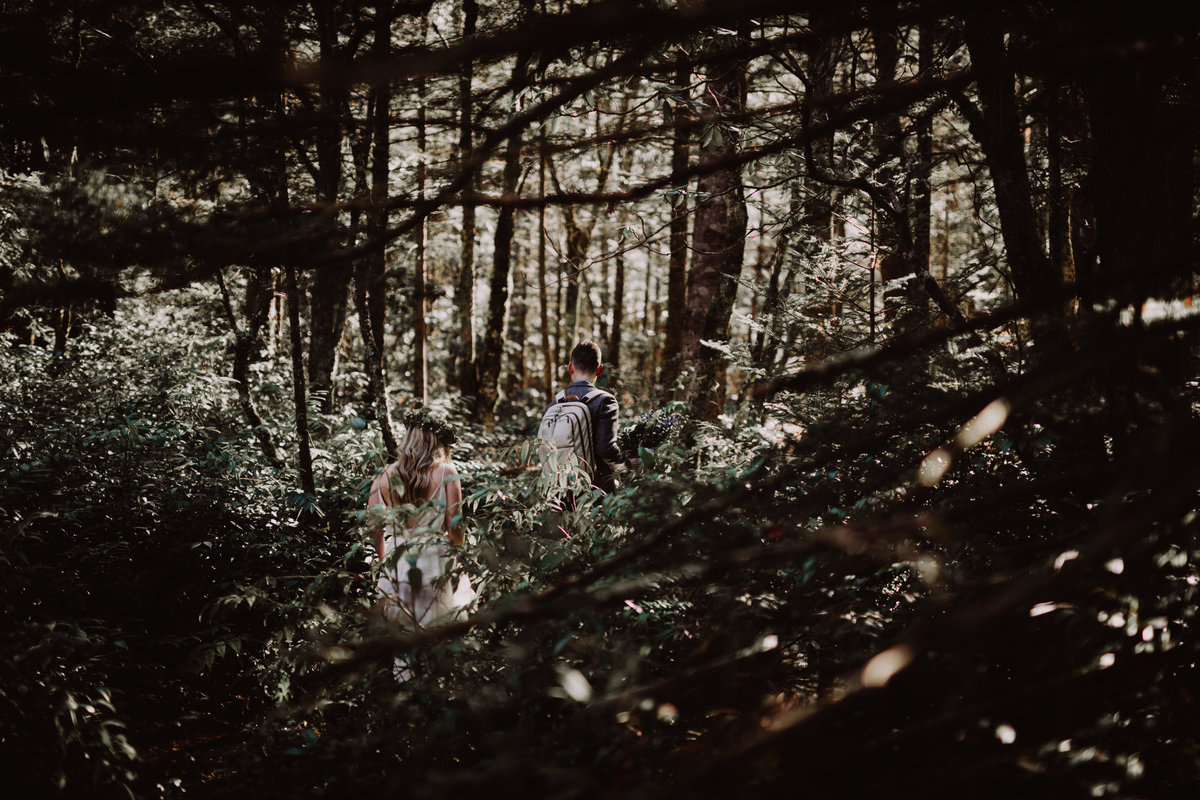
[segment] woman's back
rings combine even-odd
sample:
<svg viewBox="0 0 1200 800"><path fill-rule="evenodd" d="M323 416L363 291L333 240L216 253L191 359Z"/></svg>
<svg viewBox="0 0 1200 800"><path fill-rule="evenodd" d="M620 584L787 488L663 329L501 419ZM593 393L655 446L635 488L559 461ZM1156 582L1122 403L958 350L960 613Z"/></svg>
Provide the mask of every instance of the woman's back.
<svg viewBox="0 0 1200 800"><path fill-rule="evenodd" d="M399 462L392 462L372 484L368 505L395 508L406 503L417 507L417 514L409 519L406 526L398 519L393 518L387 525L383 555L394 546L392 539L420 539L440 532L444 534L450 533L452 518L451 513L453 504L449 500L451 482L460 500L461 496L457 481L457 472L452 462L444 461L433 465L421 478L427 488L424 498L419 501L399 495L403 488L399 481L400 470Z"/></svg>
<svg viewBox="0 0 1200 800"><path fill-rule="evenodd" d="M406 627L419 629L451 618L476 598L468 581L460 579L456 587L452 579L454 560L451 542L461 541L454 535L453 522L461 496L456 470L450 461L437 463L424 476L428 494L421 503L408 501L419 510L406 521L401 517L393 517L386 525L379 540L382 569L377 586L384 597L384 615ZM382 472L372 485L370 505L382 504L392 509L403 504L397 496L402 489L392 482L399 471L394 463Z"/></svg>

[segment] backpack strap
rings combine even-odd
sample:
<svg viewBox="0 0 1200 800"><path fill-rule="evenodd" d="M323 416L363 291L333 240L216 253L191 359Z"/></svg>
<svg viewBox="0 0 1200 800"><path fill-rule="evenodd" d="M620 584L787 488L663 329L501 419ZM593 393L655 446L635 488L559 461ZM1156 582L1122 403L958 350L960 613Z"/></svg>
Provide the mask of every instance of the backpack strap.
<svg viewBox="0 0 1200 800"><path fill-rule="evenodd" d="M555 403L560 403L565 401L580 402L586 405L599 396L607 395L608 393L603 390L597 388L590 391L581 397L577 395L566 395L565 390L560 391L555 398Z"/></svg>

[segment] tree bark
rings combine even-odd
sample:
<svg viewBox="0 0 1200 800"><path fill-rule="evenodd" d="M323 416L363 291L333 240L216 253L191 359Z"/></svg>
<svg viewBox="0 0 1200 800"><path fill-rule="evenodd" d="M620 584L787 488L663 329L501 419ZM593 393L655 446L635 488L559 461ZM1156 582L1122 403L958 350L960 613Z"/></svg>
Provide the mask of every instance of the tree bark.
<svg viewBox="0 0 1200 800"><path fill-rule="evenodd" d="M583 308L586 301L590 308L590 299L585 270L588 254L599 214L594 210L585 225L576 214L576 209L569 205L563 205L562 210L563 219L567 234L564 269L566 273L566 313L568 317L569 345L573 345L586 338L591 338L584 333L591 328L583 323ZM604 192L611 170L616 146L612 145L602 156L597 169L596 193ZM556 191L563 191L554 163L551 159L548 163L551 180ZM623 116L628 107L629 97L624 95L620 108L622 122L617 129L617 133L624 123ZM596 138L603 136L602 117L597 113Z"/></svg>
<svg viewBox="0 0 1200 800"><path fill-rule="evenodd" d="M674 82L681 95L681 101L677 106L664 102L664 122L672 127L671 161L673 193L670 197L672 204L669 233L668 296L667 318L663 348L663 368L659 384L668 391L674 389L680 375L684 336L689 319L686 306L687 284L687 241L689 206L687 193L688 181L682 176L687 169L691 144L687 126L690 120L687 110L690 96L691 67L681 66L675 71Z"/></svg>
<svg viewBox="0 0 1200 800"><path fill-rule="evenodd" d="M983 150L994 187L1001 229L1016 295L1022 299L1033 300L1057 289L1060 283L1043 250L1031 197L1029 177L1024 156L1023 131L1015 97L1015 77L1008 63L1004 47L1004 32L998 13L980 12L967 17L964 33L976 76L980 105L978 109L958 98L972 133ZM1045 343L1050 343L1052 332L1035 325L1035 336Z"/></svg>
<svg viewBox="0 0 1200 800"><path fill-rule="evenodd" d="M761 326L751 350L751 359L759 368L768 371L773 362L782 323L782 299L787 293L781 291L781 279L790 249L791 239L801 220L801 203L799 185L794 183L789 198L788 223L781 232L770 259L768 284L762 307L762 315L768 320Z"/></svg>
<svg viewBox="0 0 1200 800"><path fill-rule="evenodd" d="M517 398L526 386L527 370L525 351L527 332L528 289L524 259L519 248L514 246L512 292L505 350L506 379L504 386L504 395L509 398Z"/></svg>
<svg viewBox="0 0 1200 800"><path fill-rule="evenodd" d="M724 406L726 358L721 354L700 344L702 340L728 341L729 322L743 264L747 217L740 167L715 169L698 180L697 192L702 199L696 208L693 235L693 255L686 296L686 307L689 323L683 342L685 355L696 367L695 391L691 392L693 414L700 419L715 420ZM713 39L708 52L717 59L707 69L705 120L707 124L700 155L701 166L713 164L733 156L739 147L737 129L722 122L724 117L737 115L744 111L746 99L746 65L745 61L720 59L720 55L737 46L736 37L720 34Z"/></svg>
<svg viewBox="0 0 1200 800"><path fill-rule="evenodd" d="M894 110L881 116L875 126L875 139L881 165L874 180L881 194L894 198L890 208L879 210L878 241L880 277L884 284L884 317L891 321L897 333L914 327L919 317L914 307L919 293L914 292L911 277L920 270L908 205L909 196L904 185L905 173L904 141L899 112ZM877 75L876 90L881 97L894 90L899 59L899 39L897 29L893 26L872 28L871 34L875 50Z"/></svg>
<svg viewBox="0 0 1200 800"><path fill-rule="evenodd" d="M218 270L216 275L226 313L235 337L232 375L244 417L255 436L266 460L275 468L282 470L284 463L275 446L271 435L256 407L251 393L250 380L250 364L254 349L258 342L258 335L268 317L272 295L270 278L259 270L252 270L248 273L244 306L245 327L239 324L222 272Z"/></svg>
<svg viewBox="0 0 1200 800"><path fill-rule="evenodd" d="M285 267L285 290L287 294L290 333L294 405L299 458L300 477L304 493L311 498L315 497L315 481L312 461L307 409L306 387L299 308L300 302L295 267Z"/></svg>
<svg viewBox="0 0 1200 800"><path fill-rule="evenodd" d="M911 199L912 203L912 258L915 269L919 274L931 274L932 188L932 177L934 156L933 139L933 114L925 114L916 120L916 156L909 171L912 179ZM920 26L918 32L918 65L920 76L932 76L935 68L934 47L936 34L934 22L926 19Z"/></svg>
<svg viewBox="0 0 1200 800"><path fill-rule="evenodd" d="M314 391L322 394L322 410L329 411L334 403L332 381L337 359L337 348L344 325L350 270L345 262L336 260L315 271L310 288L310 328L309 375ZM338 246L340 238L338 215L332 210L337 204L342 174L342 140L341 109L345 102L345 88L336 82L323 82L320 88L319 118L316 139L317 161L317 200L326 205L322 225L326 232L325 248L332 250ZM312 3L317 25L320 58L324 63L333 64L339 55L336 5L329 0Z"/></svg>
<svg viewBox="0 0 1200 800"><path fill-rule="evenodd" d="M502 367L505 320L508 304L511 261L515 223L515 209L507 204L498 212L494 242L493 274L491 278L487 322L482 345L476 361L476 371L479 376L479 386L472 412L473 420L487 424L494 423L495 406L499 395L499 379ZM522 143L522 132L518 131L511 136L508 141L502 178L504 196L515 196L520 176L520 159ZM525 54L518 54L512 73L512 84L514 95L526 85Z"/></svg>
<svg viewBox="0 0 1200 800"><path fill-rule="evenodd" d="M626 263L621 240L619 238L614 273L612 330L606 357L608 368L614 378L620 378L621 350L625 308L624 297L626 289Z"/></svg>
<svg viewBox="0 0 1200 800"><path fill-rule="evenodd" d="M398 453L398 445L391 417L383 361L374 334L366 287L369 278L367 270L364 266L356 277L354 284L355 303L366 356L367 371L369 388L375 420L379 426L385 448L390 459L394 459Z"/></svg>
<svg viewBox="0 0 1200 800"><path fill-rule="evenodd" d="M413 363L414 395L423 405L428 403L427 368L427 293L425 263L425 241L426 217L422 216L414 231L413 325L414 329ZM417 114L417 143L418 161L416 169L417 195L418 204L424 204L426 185L426 84L423 76L419 76L416 81L418 109ZM423 49L427 35L428 15L422 15L420 42Z"/></svg>
<svg viewBox="0 0 1200 800"><path fill-rule="evenodd" d="M375 345L374 356L378 361L378 367L386 377L386 359L382 356L386 318L386 233L389 221L387 205L389 194L390 168L390 128L391 84L381 79L373 88L373 116L371 122L371 204L368 220L368 239L371 244L365 274L357 275L357 282L363 285L355 289L364 291L367 314L365 321L360 313L360 325L366 323ZM379 59L386 58L391 52L392 0L381 0L377 4L372 54ZM368 373L376 368L376 364L368 361Z"/></svg>
<svg viewBox="0 0 1200 800"><path fill-rule="evenodd" d="M1159 266L1167 260L1177 261L1181 275L1191 266L1186 256L1192 248L1195 208L1193 204L1196 103L1167 101L1167 78L1173 71L1156 57L1138 61L1109 63L1096 70L1083 82L1092 137L1092 161L1089 172L1092 204L1095 209L1097 230L1096 246L1100 270L1133 269L1140 265ZM1156 24L1144 18L1147 12L1132 10L1107 11L1104 20L1094 22L1100 29L1098 36L1117 37L1135 30L1152 42L1171 36L1169 32L1155 31Z"/></svg>
<svg viewBox="0 0 1200 800"><path fill-rule="evenodd" d="M460 272L455 296L458 319L458 387L464 397L473 398L478 390L479 381L476 358L476 334L474 321L476 212L475 205L469 200L463 203L462 221ZM472 128L473 108L472 82L473 66L471 59L466 59L459 74L459 162L464 163L472 156L473 144ZM475 34L478 11L476 0L463 0L462 9L463 16L462 33L464 39Z"/></svg>
<svg viewBox="0 0 1200 800"><path fill-rule="evenodd" d="M557 315L550 314L547 280L546 215L545 203L538 208L538 239L537 246L541 344L542 358L542 381L547 403L554 393L553 367L554 356L551 344L551 319ZM543 126L539 150L539 196L545 197L546 189L546 142Z"/></svg>
<svg viewBox="0 0 1200 800"><path fill-rule="evenodd" d="M617 219L620 226L616 239L617 245L614 269L614 282L612 294L612 326L606 359L611 379L615 381L621 381L621 352L625 314L626 270L625 249L625 234L627 219L626 211L622 211ZM633 166L634 149L628 146L622 153L620 165L620 176L629 176Z"/></svg>

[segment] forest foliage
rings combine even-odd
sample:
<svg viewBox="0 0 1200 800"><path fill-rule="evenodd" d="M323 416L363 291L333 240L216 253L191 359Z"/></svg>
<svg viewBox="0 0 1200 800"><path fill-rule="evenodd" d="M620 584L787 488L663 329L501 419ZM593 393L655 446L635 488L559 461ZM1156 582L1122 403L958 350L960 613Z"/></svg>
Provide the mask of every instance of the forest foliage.
<svg viewBox="0 0 1200 800"><path fill-rule="evenodd" d="M0 603L0 762L15 797L389 795L649 796L1192 797L1200 769L1194 734L1200 547L1196 226L1200 89L1200 20L1164 5L1003 3L972 9L930 2L819 3L478 0L130 3L105 0L0 7ZM480 593L470 618L410 635L387 626L376 609L366 488L394 453L402 412L427 404L462 429L452 454L464 481L466 541L456 557ZM572 472L542 474L532 434L576 341L600 343L635 467L606 495ZM393 656L414 664L414 681L392 679Z"/></svg>

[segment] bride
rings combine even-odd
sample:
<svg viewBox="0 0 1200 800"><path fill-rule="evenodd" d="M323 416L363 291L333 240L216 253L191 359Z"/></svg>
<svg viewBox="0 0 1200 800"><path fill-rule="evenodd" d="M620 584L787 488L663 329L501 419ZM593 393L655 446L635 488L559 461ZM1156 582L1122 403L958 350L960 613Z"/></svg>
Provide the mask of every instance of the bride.
<svg viewBox="0 0 1200 800"><path fill-rule="evenodd" d="M405 418L406 432L395 462L388 465L372 484L367 505L375 512L374 537L380 568L377 581L385 618L415 632L456 618L477 598L466 575L461 575L456 585L452 585L454 561L452 546L462 546L461 514L462 494L458 473L447 452L457 438L451 426L420 410ZM404 660L397 659L395 674L403 682L413 676Z"/></svg>

